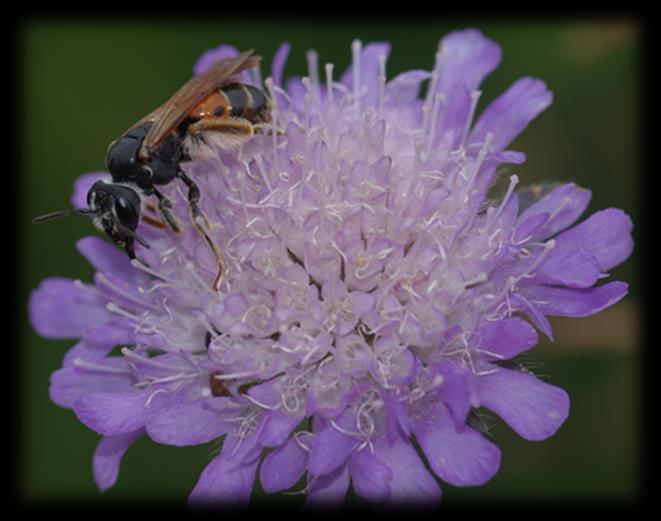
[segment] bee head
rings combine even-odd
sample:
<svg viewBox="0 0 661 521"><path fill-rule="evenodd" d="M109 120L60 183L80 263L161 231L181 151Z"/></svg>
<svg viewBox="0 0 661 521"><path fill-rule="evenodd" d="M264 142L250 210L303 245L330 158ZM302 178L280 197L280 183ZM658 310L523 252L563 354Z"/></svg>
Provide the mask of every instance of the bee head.
<svg viewBox="0 0 661 521"><path fill-rule="evenodd" d="M148 243L135 233L140 221L141 203L141 198L138 192L129 186L99 180L92 185L88 192L87 197L88 208L72 209L53 212L33 219L33 223L40 223L56 218L73 214L87 215L92 218L95 226L109 236L115 244L123 247L131 258L135 258L134 245L136 241L148 249Z"/></svg>
<svg viewBox="0 0 661 521"><path fill-rule="evenodd" d="M107 182L100 180L93 184L88 193L87 198L89 213L93 216L94 224L103 231L117 244L126 248L132 257L133 244L135 240L148 247L147 243L134 233L140 221L141 199L137 191L129 186Z"/></svg>

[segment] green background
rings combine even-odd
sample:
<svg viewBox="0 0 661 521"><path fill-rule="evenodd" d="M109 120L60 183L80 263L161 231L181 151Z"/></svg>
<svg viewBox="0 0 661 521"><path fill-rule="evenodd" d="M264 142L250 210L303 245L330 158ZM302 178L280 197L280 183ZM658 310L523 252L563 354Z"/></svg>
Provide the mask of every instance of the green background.
<svg viewBox="0 0 661 521"><path fill-rule="evenodd" d="M20 353L16 393L11 396L20 412L17 490L25 502L86 500L92 504L145 498L183 503L214 447L173 448L142 439L128 449L117 486L100 496L91 475L91 458L99 436L79 423L72 412L55 406L48 398L49 374L60 366L62 357L73 341L44 341L31 329L26 312L28 295L44 277L59 276L91 280L92 269L75 251L75 240L93 232L88 220L73 217L34 227L29 221L36 215L68 207L73 181L82 173L103 170L107 144L166 99L191 75L194 62L204 50L227 42L241 49L253 48L264 57L263 77L269 76L271 57L282 40L293 46L284 76L307 74L305 50L317 49L321 63L335 62L336 77L349 64L351 40L391 42L388 77L411 68L431 68L439 38L452 29L476 26L503 47L502 65L484 82L478 112L516 79L527 74L544 79L554 94L554 103L509 148L526 151L529 161L512 169L524 184L544 181L573 181L594 191L589 212L612 206L624 209L635 220L635 236L643 236L639 210L640 29L634 19L452 19L430 16L423 19L255 18L252 13L248 22L231 19L63 19L25 19L18 28L18 73L20 129L18 204L20 346L9 346ZM504 453L500 472L487 486L463 489L443 485L444 504L492 501L602 499L627 501L639 497L639 332L637 327L639 286L637 251L625 264L613 271L613 278L630 282L630 295L609 312L608 319L556 320L556 343L544 343L532 352L548 381L566 389L572 398L571 417L554 438L538 444L520 439L501 422L494 419L492 434ZM270 502L300 502L301 496L270 498Z"/></svg>

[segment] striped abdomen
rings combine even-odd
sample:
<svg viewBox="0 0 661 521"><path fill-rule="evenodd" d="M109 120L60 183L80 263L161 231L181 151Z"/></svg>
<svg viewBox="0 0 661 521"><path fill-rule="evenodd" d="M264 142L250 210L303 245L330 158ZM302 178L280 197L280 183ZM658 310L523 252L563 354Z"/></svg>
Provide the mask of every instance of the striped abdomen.
<svg viewBox="0 0 661 521"><path fill-rule="evenodd" d="M223 86L209 94L191 111L189 118L195 120L211 118L243 118L252 123L264 123L270 121L270 113L271 103L269 98L260 90L253 86L240 83L232 83Z"/></svg>

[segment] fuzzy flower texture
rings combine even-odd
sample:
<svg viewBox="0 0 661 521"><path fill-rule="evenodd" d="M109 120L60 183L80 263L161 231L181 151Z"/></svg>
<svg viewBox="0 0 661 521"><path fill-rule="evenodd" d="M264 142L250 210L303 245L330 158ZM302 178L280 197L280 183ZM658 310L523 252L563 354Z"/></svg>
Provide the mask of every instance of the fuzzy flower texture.
<svg viewBox="0 0 661 521"><path fill-rule="evenodd" d="M207 243L190 223L184 185L176 181L162 188L186 229L180 235L142 223L138 231L152 248L137 247L143 265L96 235L79 240L77 248L96 270L93 283L49 277L32 294L29 305L33 326L44 338L79 338L51 379L50 395L56 404L72 409L82 423L102 435L93 459L93 475L101 491L115 485L123 453L144 434L158 443L183 446L212 443L217 448L192 489L189 502L248 503L257 478L266 492L302 493L310 504L342 504L349 489L372 503L434 504L442 497L438 478L454 486L482 485L496 474L502 457L481 419L483 409L496 414L527 441L551 437L568 417L569 397L563 390L540 380L517 357L537 344L538 332L553 337L547 316L585 317L614 304L627 294L627 283L601 281L632 252L632 221L619 209L602 210L575 224L589 203L591 192L572 183L517 189L517 175L502 176L500 195L492 196L502 164L522 164L526 155L506 147L553 99L542 80L522 77L478 114L479 85L501 60L500 47L474 29L452 32L441 40L432 71L411 70L385 80L389 44L352 42L352 65L335 80L331 63L318 72L318 54L308 51L309 76L282 81L289 45L279 48L264 88L275 99L272 128L234 149L218 149L182 166L200 187L211 236L224 253L224 273L219 292L212 289L217 264ZM76 184L72 204L82 207L90 184L108 173L83 175ZM194 68L198 74L217 58L238 53L223 45L203 55ZM263 86L257 70L243 72L243 81Z"/></svg>

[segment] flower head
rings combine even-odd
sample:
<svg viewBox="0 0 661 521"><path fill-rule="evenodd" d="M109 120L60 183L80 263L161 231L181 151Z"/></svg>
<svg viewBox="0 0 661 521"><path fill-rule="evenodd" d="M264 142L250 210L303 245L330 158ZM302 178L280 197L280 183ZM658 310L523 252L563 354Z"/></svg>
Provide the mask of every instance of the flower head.
<svg viewBox="0 0 661 521"><path fill-rule="evenodd" d="M281 83L288 47L278 50L267 87L275 102L271 132L258 135L238 149L216 150L182 166L203 191L200 206L209 221L209 235L223 252L225 266L219 292L212 288L217 266L210 248L192 225L180 235L142 223L139 230L152 247L137 249L145 263L130 260L113 246L93 236L79 240L78 249L97 270L92 284L51 277L33 292L30 302L32 322L39 333L49 338L80 338L51 379L51 397L60 406L73 408L80 421L103 436L94 457L94 477L102 491L115 483L121 458L132 441L145 434L158 443L180 446L223 440L221 452L208 463L189 497L194 502L248 502L256 477L268 493L290 490L302 479L307 502L341 502L350 488L372 502L437 502L442 494L437 478L456 486L484 484L497 472L502 454L474 419L480 406L497 414L524 439L541 440L553 435L568 416L569 398L562 389L541 381L514 360L537 343L539 331L551 338L548 316L586 317L615 303L627 293L626 283L600 281L632 252L631 221L622 211L608 208L575 225L590 200L590 191L571 184L519 189L516 174L505 180L508 188L497 199L489 195L501 165L523 163L525 156L506 147L553 100L543 81L522 77L478 115L479 84L500 62L500 48L476 30L463 30L442 38L432 72L411 70L386 81L387 43L352 44L353 62L336 83L332 65L325 66L325 82L320 79L317 54L309 52L310 76ZM163 188L181 222L188 222L186 193L174 182ZM86 189L103 174L90 174L77 181L74 205L83 206ZM194 69L198 74L215 59L238 52L225 46L204 55ZM259 85L259 75L244 73L244 80ZM420 97L421 85L428 81L427 95Z"/></svg>

